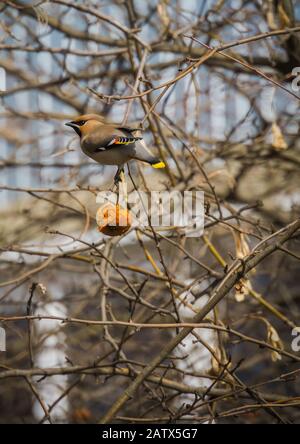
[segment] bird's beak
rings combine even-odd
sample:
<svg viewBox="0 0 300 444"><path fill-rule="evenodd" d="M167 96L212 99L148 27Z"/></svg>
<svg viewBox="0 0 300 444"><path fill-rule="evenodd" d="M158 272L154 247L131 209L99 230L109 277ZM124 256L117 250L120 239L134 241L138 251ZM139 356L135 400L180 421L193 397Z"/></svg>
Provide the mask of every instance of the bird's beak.
<svg viewBox="0 0 300 444"><path fill-rule="evenodd" d="M73 121L65 123L65 125L70 127L74 129L78 127L78 125Z"/></svg>
<svg viewBox="0 0 300 444"><path fill-rule="evenodd" d="M70 127L74 129L76 133L80 136L81 134L80 127L75 123L77 122L72 121L70 122L65 123L65 125Z"/></svg>

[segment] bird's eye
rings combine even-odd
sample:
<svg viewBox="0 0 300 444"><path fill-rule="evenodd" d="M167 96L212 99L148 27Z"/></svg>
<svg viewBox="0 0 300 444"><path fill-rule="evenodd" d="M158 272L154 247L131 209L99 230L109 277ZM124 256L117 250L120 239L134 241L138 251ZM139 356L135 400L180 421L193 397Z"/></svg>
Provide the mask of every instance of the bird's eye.
<svg viewBox="0 0 300 444"><path fill-rule="evenodd" d="M78 126L82 126L87 122L83 120L82 121L76 122Z"/></svg>

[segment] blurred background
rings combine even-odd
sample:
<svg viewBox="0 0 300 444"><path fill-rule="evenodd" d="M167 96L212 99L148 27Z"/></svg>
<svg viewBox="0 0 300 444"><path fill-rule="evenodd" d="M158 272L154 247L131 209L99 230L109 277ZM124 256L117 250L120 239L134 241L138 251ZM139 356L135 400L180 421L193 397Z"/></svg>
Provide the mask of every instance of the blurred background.
<svg viewBox="0 0 300 444"><path fill-rule="evenodd" d="M96 423L148 362L178 333L178 329L163 328L163 324L186 322L204 305L234 259L246 257L254 246L299 217L300 199L299 76L300 70L300 3L292 0L245 1L235 0L151 0L23 1L0 2L0 327L6 331L6 351L0 352L0 423ZM295 235L287 244L244 277L209 316L206 325L196 329L161 363L114 419L118 422L299 423L299 351L292 350L292 330L299 325L299 235ZM82 154L77 136L63 124L82 113L98 113L108 120L141 128L147 146L166 161L167 169L158 171L132 161L126 174L128 188L146 191L191 190L205 192L205 234L189 239L178 230L161 231L138 226L120 237L108 237L96 230L97 192L112 189L115 167L102 167ZM161 328L135 328L124 325L96 325L78 320L162 324ZM232 44L202 60L212 48Z"/></svg>

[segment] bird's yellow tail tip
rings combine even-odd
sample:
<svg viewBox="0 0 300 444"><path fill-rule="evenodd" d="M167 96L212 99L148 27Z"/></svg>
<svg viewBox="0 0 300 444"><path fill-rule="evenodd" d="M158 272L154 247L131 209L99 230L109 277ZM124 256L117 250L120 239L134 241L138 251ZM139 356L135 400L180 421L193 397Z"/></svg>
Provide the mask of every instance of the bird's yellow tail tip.
<svg viewBox="0 0 300 444"><path fill-rule="evenodd" d="M162 169L166 167L165 163L161 161L162 162L159 162L155 164L152 165L153 168L158 169Z"/></svg>

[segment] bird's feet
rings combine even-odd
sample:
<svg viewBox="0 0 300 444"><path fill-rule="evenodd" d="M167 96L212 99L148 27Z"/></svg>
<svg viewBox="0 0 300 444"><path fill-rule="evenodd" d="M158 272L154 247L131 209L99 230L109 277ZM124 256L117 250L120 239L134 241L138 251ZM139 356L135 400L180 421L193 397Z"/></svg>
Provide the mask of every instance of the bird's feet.
<svg viewBox="0 0 300 444"><path fill-rule="evenodd" d="M118 187L118 186L121 181L121 179L120 174L116 174L114 178L114 185Z"/></svg>
<svg viewBox="0 0 300 444"><path fill-rule="evenodd" d="M120 182L122 181L121 174L124 173L124 168L119 168L114 178L114 182L115 186L117 186L118 187Z"/></svg>

